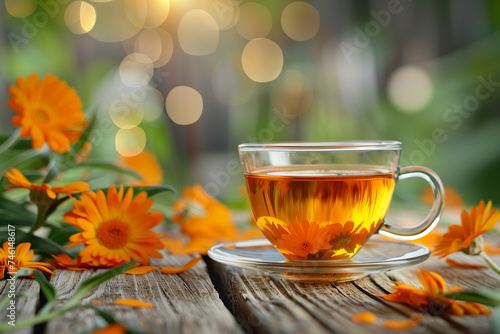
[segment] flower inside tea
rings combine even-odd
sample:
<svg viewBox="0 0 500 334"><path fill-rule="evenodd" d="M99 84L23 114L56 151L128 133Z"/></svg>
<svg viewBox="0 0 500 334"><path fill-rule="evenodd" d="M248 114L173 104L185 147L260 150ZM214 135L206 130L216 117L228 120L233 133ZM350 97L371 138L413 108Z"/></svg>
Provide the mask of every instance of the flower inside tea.
<svg viewBox="0 0 500 334"><path fill-rule="evenodd" d="M347 259L355 255L370 236L377 230L385 215L391 200L395 182L392 173L375 170L357 170L350 167L338 170L319 169L317 164L314 170L309 166L275 167L245 175L252 211L259 227L264 234L283 255L290 259Z"/></svg>

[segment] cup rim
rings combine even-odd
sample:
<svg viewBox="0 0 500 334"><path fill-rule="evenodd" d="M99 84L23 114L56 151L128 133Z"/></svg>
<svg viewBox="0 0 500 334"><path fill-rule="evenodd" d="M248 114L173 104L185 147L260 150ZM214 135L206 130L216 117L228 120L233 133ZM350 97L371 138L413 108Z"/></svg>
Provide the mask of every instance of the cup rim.
<svg viewBox="0 0 500 334"><path fill-rule="evenodd" d="M352 141L310 142L305 141L303 142L280 142L258 143L243 143L237 146L239 151L365 151L388 150L401 150L402 145L401 142L392 140L354 140Z"/></svg>

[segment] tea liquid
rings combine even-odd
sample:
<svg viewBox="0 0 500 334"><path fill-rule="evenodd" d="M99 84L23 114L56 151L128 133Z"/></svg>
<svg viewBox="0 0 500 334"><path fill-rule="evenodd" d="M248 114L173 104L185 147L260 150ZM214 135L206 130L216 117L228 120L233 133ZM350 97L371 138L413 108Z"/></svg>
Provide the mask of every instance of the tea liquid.
<svg viewBox="0 0 500 334"><path fill-rule="evenodd" d="M252 212L260 228L272 243L288 258L308 259L319 259L348 258L354 255L364 243L379 226L385 215L391 200L395 182L392 173L350 166L335 170L319 165L265 168L245 176ZM266 219L257 219L260 217L269 217Z"/></svg>

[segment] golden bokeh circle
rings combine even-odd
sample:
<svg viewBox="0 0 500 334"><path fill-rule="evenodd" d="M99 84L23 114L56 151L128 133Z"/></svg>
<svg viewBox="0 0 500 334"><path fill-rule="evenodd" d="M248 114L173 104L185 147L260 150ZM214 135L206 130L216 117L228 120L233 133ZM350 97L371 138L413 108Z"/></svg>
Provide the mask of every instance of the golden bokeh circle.
<svg viewBox="0 0 500 334"><path fill-rule="evenodd" d="M417 112L423 109L428 104L432 97L433 93L433 83L429 74L418 66L410 65L406 65L399 68L389 77L387 89L389 98L394 105L402 112L411 113Z"/></svg>
<svg viewBox="0 0 500 334"><path fill-rule="evenodd" d="M320 15L316 8L307 2L299 1L295 1L286 6L282 13L281 20L282 30L292 39L298 41L304 41L313 38L318 32L320 24Z"/></svg>
<svg viewBox="0 0 500 334"><path fill-rule="evenodd" d="M74 1L69 4L66 8L64 17L66 25L70 31L76 34L83 34L87 33L92 30L96 22L96 11L93 5L87 2L83 1Z"/></svg>
<svg viewBox="0 0 500 334"><path fill-rule="evenodd" d="M240 5L240 15L236 24L236 29L241 36L248 40L261 37L266 37L272 29L272 16L269 10L262 4L254 2L248 2Z"/></svg>
<svg viewBox="0 0 500 334"><path fill-rule="evenodd" d="M133 53L126 56L122 61L119 67L119 75L122 82L126 85L130 87L140 87L146 85L151 79L154 73L154 66L150 58L144 54L138 53Z"/></svg>
<svg viewBox="0 0 500 334"><path fill-rule="evenodd" d="M119 129L115 136L115 147L117 152L121 155L125 157L130 157L135 156L139 154L144 150L146 143L146 136L145 131L138 127L135 127L130 129Z"/></svg>
<svg viewBox="0 0 500 334"><path fill-rule="evenodd" d="M5 0L5 7L7 12L11 15L15 17L20 18L26 17L34 13L37 7L38 0Z"/></svg>
<svg viewBox="0 0 500 334"><path fill-rule="evenodd" d="M248 42L243 51L241 57L243 70L249 78L256 82L268 82L277 78L281 72L283 65L283 53L280 47L274 42L265 38L257 38Z"/></svg>
<svg viewBox="0 0 500 334"><path fill-rule="evenodd" d="M201 94L196 90L188 86L177 86L170 91L166 99L165 106L168 115L173 122L180 125L187 125L195 123L201 116L203 109L203 100Z"/></svg>
<svg viewBox="0 0 500 334"><path fill-rule="evenodd" d="M179 23L178 28L178 38L181 48L185 53L196 56L206 55L215 51L218 45L219 39L219 28L217 23L213 17L206 11L199 9L193 9L184 14Z"/></svg>

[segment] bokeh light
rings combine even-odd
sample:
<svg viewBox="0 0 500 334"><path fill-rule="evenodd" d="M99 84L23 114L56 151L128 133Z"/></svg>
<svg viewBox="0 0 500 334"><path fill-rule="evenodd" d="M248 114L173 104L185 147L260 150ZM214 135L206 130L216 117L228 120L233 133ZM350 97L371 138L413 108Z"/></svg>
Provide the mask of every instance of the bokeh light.
<svg viewBox="0 0 500 334"><path fill-rule="evenodd" d="M427 105L432 97L433 93L433 85L432 80L427 72L416 66L412 65L406 65L398 69L390 76L387 89L389 97L392 103L403 112L412 113L417 112Z"/></svg>
<svg viewBox="0 0 500 334"><path fill-rule="evenodd" d="M146 85L151 79L154 73L154 65L149 57L140 53L132 53L124 58L121 63L119 67L119 75L122 82L126 85L130 87L140 87Z"/></svg>
<svg viewBox="0 0 500 334"><path fill-rule="evenodd" d="M203 99L199 92L192 88L187 86L177 86L170 91L166 99L166 103L165 104L167 113L171 120L176 123L182 125L187 125L195 123L201 116L203 109Z"/></svg>
<svg viewBox="0 0 500 334"><path fill-rule="evenodd" d="M143 120L147 121L151 121L155 120L161 116L163 112L164 102L163 104L164 99L163 95L160 91L156 89L151 87L147 87L145 91L145 97L141 104L143 108L144 112Z"/></svg>
<svg viewBox="0 0 500 334"><path fill-rule="evenodd" d="M5 7L8 13L13 16L19 18L26 17L34 13L37 7L38 1L36 0L5 0Z"/></svg>
<svg viewBox="0 0 500 334"><path fill-rule="evenodd" d="M170 10L170 0L120 0L124 2L126 11L126 16L133 24L139 28L152 28L160 26L167 18Z"/></svg>
<svg viewBox="0 0 500 334"><path fill-rule="evenodd" d="M64 16L66 25L70 31L76 34L81 34L88 33L94 26L96 22L96 12L94 6L87 2L83 1L75 1L66 6L65 16Z"/></svg>
<svg viewBox="0 0 500 334"><path fill-rule="evenodd" d="M144 112L142 105L136 101L131 101L127 95L122 95L122 99L118 98L116 102L111 105L109 111L110 117L114 124L118 127L124 129L130 129L135 127L139 125L143 120Z"/></svg>
<svg viewBox="0 0 500 334"><path fill-rule="evenodd" d="M257 38L248 42L243 51L242 56L242 66L247 76L254 81L259 82L268 82L276 79L279 75L283 66L283 53L280 47L274 42L265 38Z"/></svg>
<svg viewBox="0 0 500 334"><path fill-rule="evenodd" d="M119 129L115 136L115 147L117 152L121 155L125 157L130 157L135 156L139 154L144 150L146 143L146 136L145 131L138 127L135 127L130 129Z"/></svg>
<svg viewBox="0 0 500 334"><path fill-rule="evenodd" d="M231 54L220 58L213 69L212 80L212 86L214 94L219 101L220 102L227 105L240 105L248 101L253 94L254 93L256 84L246 76L243 70L239 55L235 54Z"/></svg>
<svg viewBox="0 0 500 334"><path fill-rule="evenodd" d="M127 17L127 13L136 9L135 5L136 1L111 1L107 2L96 2L93 4L95 8L97 17L95 25L89 33L93 37L97 40L103 42L119 42L131 38L139 32L143 28L138 26Z"/></svg>
<svg viewBox="0 0 500 334"><path fill-rule="evenodd" d="M236 25L236 29L242 37L248 40L261 37L266 37L272 29L272 16L269 10L264 5L254 2L248 2L241 5L240 15Z"/></svg>
<svg viewBox="0 0 500 334"><path fill-rule="evenodd" d="M274 82L271 91L271 103L276 110L287 117L294 117L306 112L312 103L313 95L313 87L309 78L301 72L293 69L288 69L283 72L279 79Z"/></svg>
<svg viewBox="0 0 500 334"><path fill-rule="evenodd" d="M155 67L160 67L168 63L172 56L173 52L173 40L170 34L163 29L159 28L147 29L138 34L136 39L134 48L135 52L146 55L153 62Z"/></svg>
<svg viewBox="0 0 500 334"><path fill-rule="evenodd" d="M317 10L311 4L300 1L293 2L286 6L282 13L281 20L282 29L289 37L297 41L304 41L313 38L318 32L320 24L320 16Z"/></svg>
<svg viewBox="0 0 500 334"><path fill-rule="evenodd" d="M199 9L193 9L186 13L179 22L178 31L178 37L181 48L185 53L197 56L210 54L215 51L218 45L219 37L219 28L217 23L213 17L206 11Z"/></svg>

